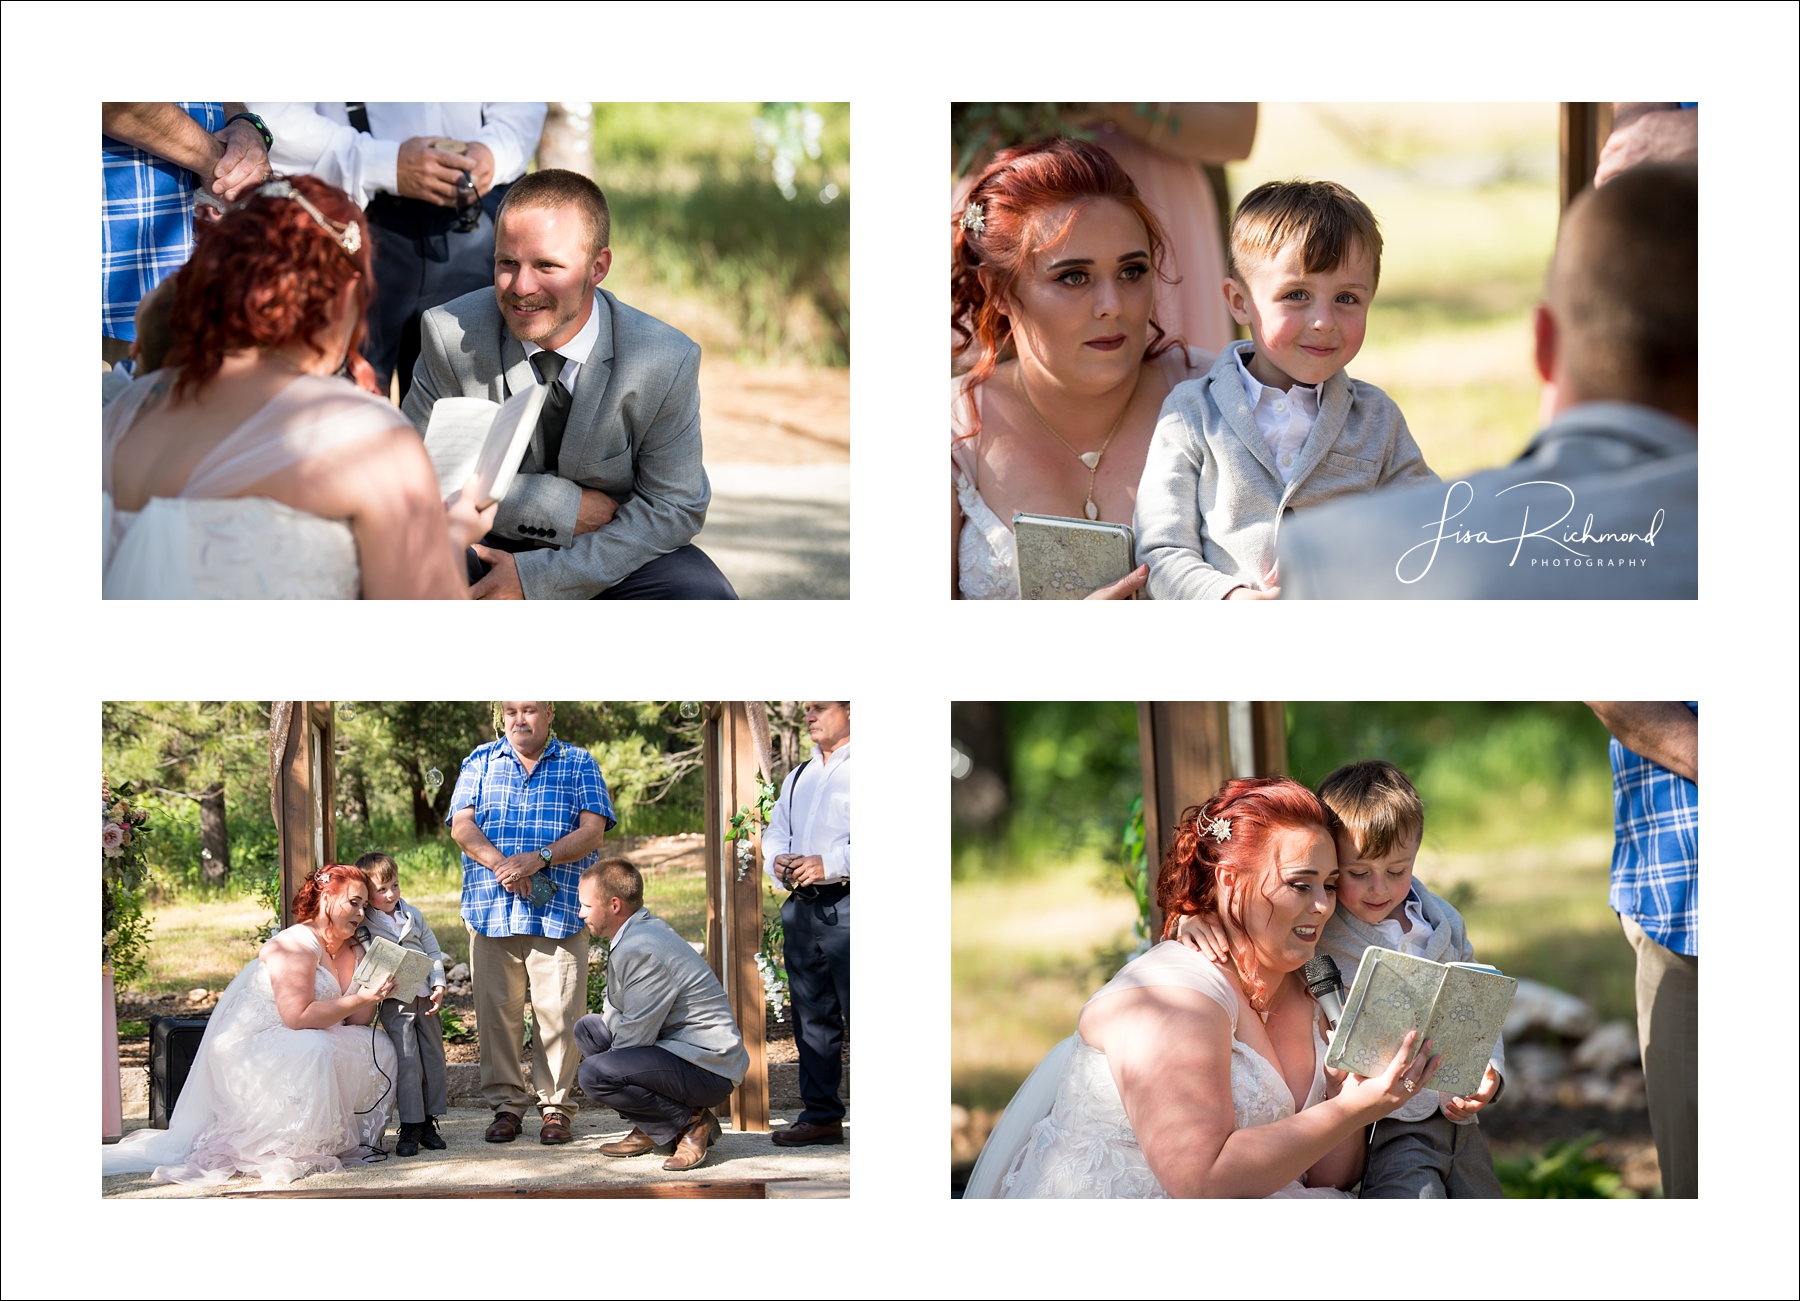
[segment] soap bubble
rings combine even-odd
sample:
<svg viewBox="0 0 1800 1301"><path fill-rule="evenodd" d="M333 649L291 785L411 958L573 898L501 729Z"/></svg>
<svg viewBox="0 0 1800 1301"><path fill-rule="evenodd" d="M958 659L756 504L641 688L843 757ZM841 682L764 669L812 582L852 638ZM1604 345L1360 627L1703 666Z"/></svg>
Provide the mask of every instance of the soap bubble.
<svg viewBox="0 0 1800 1301"><path fill-rule="evenodd" d="M682 718L690 721L699 717L701 712L700 702L694 701L681 701L679 708L679 713Z"/></svg>
<svg viewBox="0 0 1800 1301"><path fill-rule="evenodd" d="M353 722L357 716L357 710L352 702L341 702L338 707L338 712L341 719L346 722Z"/></svg>
<svg viewBox="0 0 1800 1301"><path fill-rule="evenodd" d="M428 792L434 794L444 783L444 776L440 770L434 767L425 774L424 783Z"/></svg>

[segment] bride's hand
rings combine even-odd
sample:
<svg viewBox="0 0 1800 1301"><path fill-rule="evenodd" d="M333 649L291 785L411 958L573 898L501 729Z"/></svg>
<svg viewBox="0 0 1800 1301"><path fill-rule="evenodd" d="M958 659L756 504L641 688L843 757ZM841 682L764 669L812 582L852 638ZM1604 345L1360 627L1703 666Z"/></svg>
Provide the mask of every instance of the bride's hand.
<svg viewBox="0 0 1800 1301"><path fill-rule="evenodd" d="M377 1005L385 999L393 995L396 983L394 975L390 974L377 985L371 986L361 986L358 991L359 996L366 1001Z"/></svg>
<svg viewBox="0 0 1800 1301"><path fill-rule="evenodd" d="M1147 584L1147 564L1141 564L1133 572L1111 584L1098 588L1087 596L1086 600L1129 600Z"/></svg>
<svg viewBox="0 0 1800 1301"><path fill-rule="evenodd" d="M1194 914L1186 914L1181 917L1177 925L1175 937L1179 943L1201 954L1214 962L1223 964L1231 961L1229 945L1225 932L1216 918Z"/></svg>
<svg viewBox="0 0 1800 1301"><path fill-rule="evenodd" d="M446 519L453 545L459 550L479 540L489 532L497 514L498 502L491 503L485 510L476 510L474 500L477 478L471 475L451 502L446 503Z"/></svg>
<svg viewBox="0 0 1800 1301"><path fill-rule="evenodd" d="M1421 1045L1416 1057L1411 1053L1418 1038L1418 1031L1409 1031L1403 1040L1400 1049L1384 1071L1374 1077L1365 1077L1350 1073L1343 1078L1338 1093L1353 1109L1367 1113L1370 1121L1387 1115L1413 1097L1435 1071L1441 1059L1437 1055L1427 1056L1431 1046L1429 1039Z"/></svg>

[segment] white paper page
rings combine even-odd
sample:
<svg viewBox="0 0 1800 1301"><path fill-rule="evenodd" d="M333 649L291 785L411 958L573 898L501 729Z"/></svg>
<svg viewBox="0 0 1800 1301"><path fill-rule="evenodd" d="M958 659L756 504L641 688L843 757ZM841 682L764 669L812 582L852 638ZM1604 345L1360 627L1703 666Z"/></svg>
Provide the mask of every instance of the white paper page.
<svg viewBox="0 0 1800 1301"><path fill-rule="evenodd" d="M506 497L535 429L538 413L548 391L548 386L539 384L513 396L502 407L490 430L476 470L478 481L477 501L481 508Z"/></svg>
<svg viewBox="0 0 1800 1301"><path fill-rule="evenodd" d="M476 466L502 407L486 399L455 397L440 399L433 404L424 443L438 480L441 496L447 499L459 490Z"/></svg>

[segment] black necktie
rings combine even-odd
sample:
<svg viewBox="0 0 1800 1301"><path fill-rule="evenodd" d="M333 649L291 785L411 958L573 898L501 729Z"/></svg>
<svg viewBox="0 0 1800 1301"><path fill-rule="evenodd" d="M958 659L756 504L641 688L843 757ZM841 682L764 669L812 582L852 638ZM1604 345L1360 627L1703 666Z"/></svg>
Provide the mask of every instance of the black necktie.
<svg viewBox="0 0 1800 1301"><path fill-rule="evenodd" d="M550 387L539 413L538 424L543 433L543 472L553 475L557 474L561 446L568 416L572 403L572 395L559 379L566 360L559 353L539 350L530 360L541 381Z"/></svg>

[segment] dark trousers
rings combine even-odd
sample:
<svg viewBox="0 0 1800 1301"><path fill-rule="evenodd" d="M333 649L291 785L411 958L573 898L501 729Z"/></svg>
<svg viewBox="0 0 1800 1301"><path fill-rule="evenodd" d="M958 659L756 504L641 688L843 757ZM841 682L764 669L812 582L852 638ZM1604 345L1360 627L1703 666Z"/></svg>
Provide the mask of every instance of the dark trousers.
<svg viewBox="0 0 1800 1301"><path fill-rule="evenodd" d="M804 1107L797 1123L820 1125L841 1120L847 1110L838 1095L842 1074L842 1052L850 1004L850 910L848 885L824 885L804 889L788 896L781 909L784 931L784 960L788 978L799 1063L800 1091Z"/></svg>
<svg viewBox="0 0 1800 1301"><path fill-rule="evenodd" d="M416 997L408 1002L390 998L381 1002L379 1020L395 1046L397 1062L396 1096L400 1122L411 1125L447 1113L446 1064L440 1017L431 1011L429 999Z"/></svg>
<svg viewBox="0 0 1800 1301"><path fill-rule="evenodd" d="M371 200L367 212L374 236L374 266L377 290L368 318L362 353L374 370L384 395L396 370L400 376L400 398L404 400L420 350L420 318L423 312L464 294L493 285L494 226L486 210L477 230L462 235L454 231L455 211L422 201L382 194Z"/></svg>
<svg viewBox="0 0 1800 1301"><path fill-rule="evenodd" d="M1491 1153L1478 1124L1455 1125L1440 1111L1421 1121L1407 1121L1384 1118L1376 1123L1371 1139L1360 1196L1364 1199L1498 1199L1504 1195L1493 1169Z"/></svg>
<svg viewBox="0 0 1800 1301"><path fill-rule="evenodd" d="M654 558L620 581L591 599L599 600L738 600L737 595L729 581L705 553L696 546L689 544L670 553ZM510 552L534 549L516 540L489 535L481 545ZM470 585L485 575L489 567L471 549L465 554Z"/></svg>
<svg viewBox="0 0 1800 1301"><path fill-rule="evenodd" d="M688 1126L696 1109L721 1107L729 1098L733 1086L728 1079L699 1067L658 1046L612 1049L612 1035L601 1016L589 1013L575 1022L575 1041L583 1056L576 1073L581 1089L589 1097L619 1113L658 1144L673 1143Z"/></svg>

